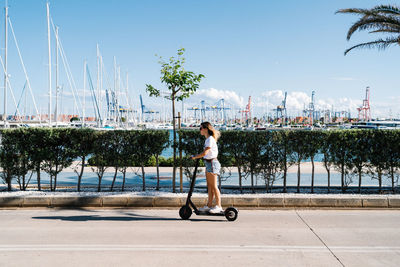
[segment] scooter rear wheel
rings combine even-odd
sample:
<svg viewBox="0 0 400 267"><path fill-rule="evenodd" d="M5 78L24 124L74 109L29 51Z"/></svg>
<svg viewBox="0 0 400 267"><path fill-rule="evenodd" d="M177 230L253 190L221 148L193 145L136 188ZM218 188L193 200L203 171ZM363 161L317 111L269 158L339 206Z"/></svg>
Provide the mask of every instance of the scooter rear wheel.
<svg viewBox="0 0 400 267"><path fill-rule="evenodd" d="M185 205L180 208L179 213L180 217L184 220L186 220L190 218L192 214L192 210L189 206Z"/></svg>
<svg viewBox="0 0 400 267"><path fill-rule="evenodd" d="M235 221L237 219L238 215L238 211L237 209L233 207L230 207L225 210L225 216L228 221Z"/></svg>

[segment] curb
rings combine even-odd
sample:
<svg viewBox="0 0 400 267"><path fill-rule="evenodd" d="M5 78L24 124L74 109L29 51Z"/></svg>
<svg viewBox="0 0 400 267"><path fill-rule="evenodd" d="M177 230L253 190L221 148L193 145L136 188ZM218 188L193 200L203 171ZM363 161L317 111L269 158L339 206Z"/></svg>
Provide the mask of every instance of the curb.
<svg viewBox="0 0 400 267"><path fill-rule="evenodd" d="M107 208L112 207L159 208L175 208L180 207L186 203L186 197L180 196L175 197L153 196L51 196L4 196L0 198L0 208L19 208L46 207L50 208L55 207L75 208L82 207L103 207ZM368 208L379 208L400 209L400 196L379 196L369 197L364 195L352 197L333 197L335 196L322 197L317 195L307 196L286 196L238 197L222 196L222 206L227 207L232 206L244 208L355 208L359 209ZM191 197L196 206L200 207L206 205L207 197L198 197Z"/></svg>

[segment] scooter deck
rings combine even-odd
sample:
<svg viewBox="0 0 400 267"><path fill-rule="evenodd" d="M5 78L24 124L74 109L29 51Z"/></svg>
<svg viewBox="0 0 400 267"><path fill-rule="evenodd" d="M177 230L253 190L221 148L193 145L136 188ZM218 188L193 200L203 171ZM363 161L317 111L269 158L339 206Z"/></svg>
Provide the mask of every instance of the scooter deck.
<svg viewBox="0 0 400 267"><path fill-rule="evenodd" d="M211 216L225 216L225 215L224 211L223 211L219 213L211 213L207 211L199 211L195 212L196 215Z"/></svg>

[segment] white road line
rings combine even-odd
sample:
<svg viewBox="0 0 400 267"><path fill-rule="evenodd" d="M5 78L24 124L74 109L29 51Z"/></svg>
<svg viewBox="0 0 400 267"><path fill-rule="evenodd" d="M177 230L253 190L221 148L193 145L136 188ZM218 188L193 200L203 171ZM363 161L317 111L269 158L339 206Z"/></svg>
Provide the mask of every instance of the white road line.
<svg viewBox="0 0 400 267"><path fill-rule="evenodd" d="M225 245L216 246L208 245L126 245L90 244L86 245L78 244L58 244L42 245L38 244L26 245L4 245L0 245L0 252L11 251L188 251L225 252L313 252L330 253L325 246L276 246L254 245L236 245L231 246ZM400 252L400 247L378 246L334 246L330 249L336 252L347 253L387 253Z"/></svg>

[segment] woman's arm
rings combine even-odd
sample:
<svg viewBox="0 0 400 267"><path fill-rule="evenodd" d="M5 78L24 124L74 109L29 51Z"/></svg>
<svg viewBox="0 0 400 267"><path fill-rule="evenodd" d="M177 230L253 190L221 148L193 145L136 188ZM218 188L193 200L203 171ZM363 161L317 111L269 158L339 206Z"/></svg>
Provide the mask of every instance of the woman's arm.
<svg viewBox="0 0 400 267"><path fill-rule="evenodd" d="M196 159L204 157L208 152L211 148L212 147L206 147L202 153L191 157L192 159Z"/></svg>

